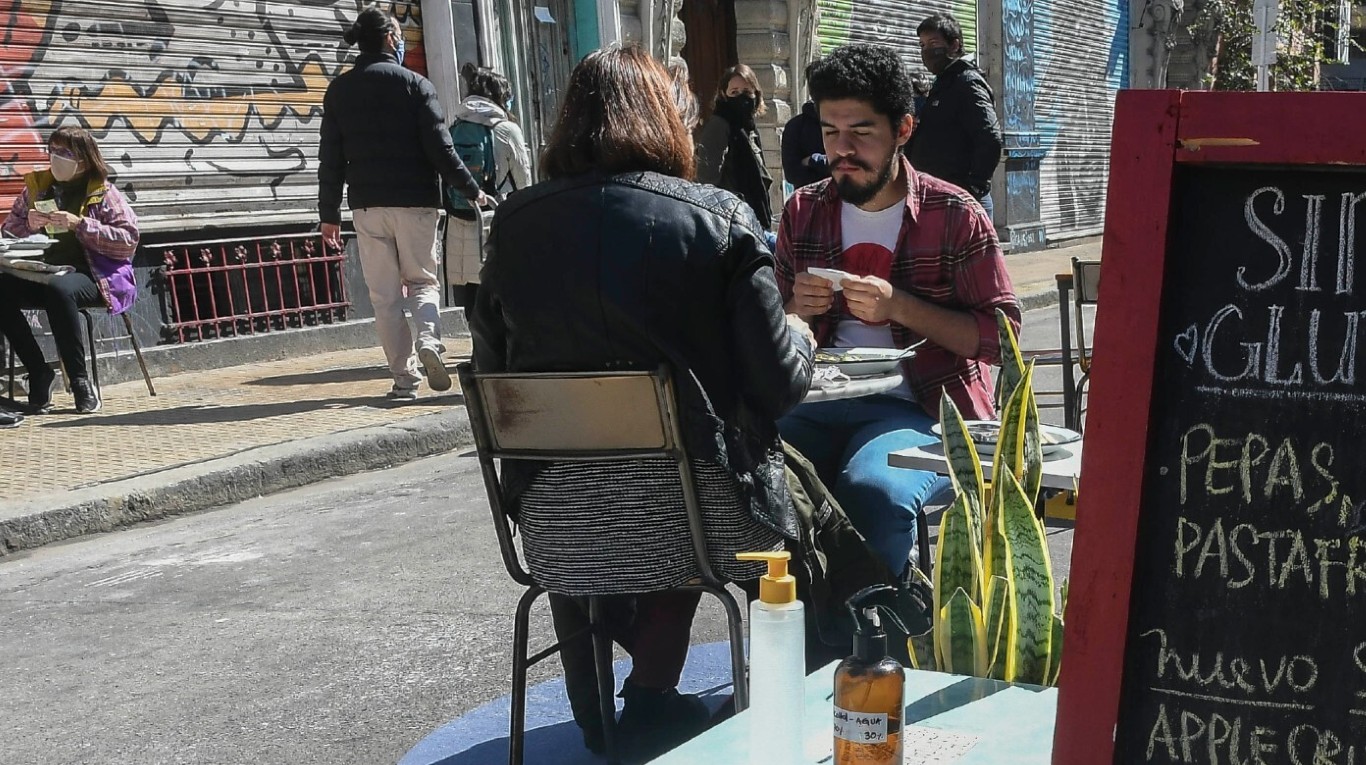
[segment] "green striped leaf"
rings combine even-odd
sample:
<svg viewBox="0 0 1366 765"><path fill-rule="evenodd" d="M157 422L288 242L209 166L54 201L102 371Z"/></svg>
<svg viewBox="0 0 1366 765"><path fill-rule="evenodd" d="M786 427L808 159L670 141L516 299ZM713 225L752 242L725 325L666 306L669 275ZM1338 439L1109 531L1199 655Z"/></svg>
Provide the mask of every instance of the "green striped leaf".
<svg viewBox="0 0 1366 765"><path fill-rule="evenodd" d="M957 495L964 498L974 522L974 529L979 532L983 527L983 476L980 458L957 407L945 390L940 399L941 442L950 468L949 473L953 487ZM977 544L981 543L978 537Z"/></svg>
<svg viewBox="0 0 1366 765"><path fill-rule="evenodd" d="M1001 424L995 451L992 457L992 486L1000 486L1002 471L1013 472L1017 480L1023 483L1026 470L1025 457L1029 434L1029 403L1032 399L1032 367L1021 380L1014 394L1007 402L1001 413ZM1037 420L1033 432L1036 449L1038 438ZM1041 452L1038 459L1041 465Z"/></svg>
<svg viewBox="0 0 1366 765"><path fill-rule="evenodd" d="M1006 578L997 576L991 578L987 586L985 620L987 658L987 677L1000 680L1005 678L1005 661L1009 639L1009 623L1008 614L1010 594L1010 583Z"/></svg>
<svg viewBox="0 0 1366 765"><path fill-rule="evenodd" d="M912 668L930 671L938 671L938 665L935 660L936 651L935 644L937 639L933 629L918 636L912 636L907 639L907 647L912 663Z"/></svg>
<svg viewBox="0 0 1366 765"><path fill-rule="evenodd" d="M987 506L986 526L983 530L983 556L984 578L987 582L993 577L1008 577L1006 553L1006 542L1001 521L1002 515L1000 505L1002 493L993 489L990 493L990 500Z"/></svg>
<svg viewBox="0 0 1366 765"><path fill-rule="evenodd" d="M1050 685L1057 685L1060 675L1066 607L1068 599L1069 580L1064 580L1058 599L1058 611L1055 615L1050 665L1052 677Z"/></svg>
<svg viewBox="0 0 1366 765"><path fill-rule="evenodd" d="M1042 441L1038 406L1033 386L1034 360L1031 359L1023 381L1025 410L1024 431L1022 435L1020 456L1022 467L1021 473L1017 473L1027 498L1033 503L1037 503L1041 487L1043 466Z"/></svg>
<svg viewBox="0 0 1366 765"><path fill-rule="evenodd" d="M1050 658L1047 685L1057 686L1060 674L1064 629L1063 617L1059 614L1053 614L1052 641L1050 647Z"/></svg>
<svg viewBox="0 0 1366 765"><path fill-rule="evenodd" d="M960 588L954 592L939 615L943 626L940 633L946 645L941 649L946 661L941 670L947 672L975 676L979 676L986 663L985 650L985 633L981 610L966 592Z"/></svg>
<svg viewBox="0 0 1366 765"><path fill-rule="evenodd" d="M958 495L953 503L943 512L936 549L936 559L933 574L936 603L945 603L944 598L960 588L980 598L982 590L982 564L977 542L978 537L973 528L973 521L962 495Z"/></svg>
<svg viewBox="0 0 1366 765"><path fill-rule="evenodd" d="M999 383L997 406L998 410L1004 408L1002 402L1009 401L1023 377L1025 368L1013 327L1003 311L996 309L996 316L1001 353L1001 379Z"/></svg>
<svg viewBox="0 0 1366 765"><path fill-rule="evenodd" d="M1001 505L1001 521L1006 541L1007 567L1011 584L1009 604L1010 642L1006 658L1005 673L1007 681L1043 684L1047 682L1053 627L1054 605L1054 583L1043 529L1034 516L1033 506L1013 474L1007 471L1002 474L1003 483L994 490L1003 495Z"/></svg>

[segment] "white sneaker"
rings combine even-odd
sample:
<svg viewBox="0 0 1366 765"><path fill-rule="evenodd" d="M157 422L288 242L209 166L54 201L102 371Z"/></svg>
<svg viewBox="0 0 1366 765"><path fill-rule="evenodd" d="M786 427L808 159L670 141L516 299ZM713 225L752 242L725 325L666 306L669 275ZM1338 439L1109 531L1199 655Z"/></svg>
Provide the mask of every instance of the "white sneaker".
<svg viewBox="0 0 1366 765"><path fill-rule="evenodd" d="M441 356L442 346L433 344L421 347L418 351L418 358L426 375L428 385L435 391L445 391L451 389L452 381L450 375Z"/></svg>
<svg viewBox="0 0 1366 765"><path fill-rule="evenodd" d="M417 389L401 387L395 384L386 395L386 399L397 401L414 401L418 399Z"/></svg>

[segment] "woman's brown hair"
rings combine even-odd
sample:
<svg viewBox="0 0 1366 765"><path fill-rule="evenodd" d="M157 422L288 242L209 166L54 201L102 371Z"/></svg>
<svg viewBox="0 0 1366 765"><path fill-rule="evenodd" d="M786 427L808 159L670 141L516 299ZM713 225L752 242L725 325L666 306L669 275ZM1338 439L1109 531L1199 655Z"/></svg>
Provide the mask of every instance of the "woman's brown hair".
<svg viewBox="0 0 1366 765"><path fill-rule="evenodd" d="M610 174L645 170L691 180L695 173L692 141L675 102L671 79L664 67L637 45L611 46L590 53L573 70L556 126L541 159L545 174L552 178L567 177L595 170Z"/></svg>
<svg viewBox="0 0 1366 765"><path fill-rule="evenodd" d="M97 143L92 135L84 129L76 126L66 126L58 129L49 137L48 146L69 149L85 167L86 178L96 177L102 182L107 182L111 172L103 158Z"/></svg>
<svg viewBox="0 0 1366 765"><path fill-rule="evenodd" d="M766 103L756 74L751 68L744 64L738 64L725 70L718 84L716 100L719 101L727 97L727 90L732 79L740 77L754 90L756 103L755 116L763 116L767 111Z"/></svg>

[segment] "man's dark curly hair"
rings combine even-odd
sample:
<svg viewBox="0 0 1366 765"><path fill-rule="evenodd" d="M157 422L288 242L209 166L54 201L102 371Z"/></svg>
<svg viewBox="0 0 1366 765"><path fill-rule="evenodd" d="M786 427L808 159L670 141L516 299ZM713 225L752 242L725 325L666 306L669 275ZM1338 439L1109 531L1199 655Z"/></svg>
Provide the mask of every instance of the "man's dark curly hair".
<svg viewBox="0 0 1366 765"><path fill-rule="evenodd" d="M812 100L819 104L823 101L855 99L870 103L875 111L889 118L894 131L905 116L913 112L913 88L910 73L894 50L885 46L858 43L839 47L821 59L810 64L806 71L807 84Z"/></svg>

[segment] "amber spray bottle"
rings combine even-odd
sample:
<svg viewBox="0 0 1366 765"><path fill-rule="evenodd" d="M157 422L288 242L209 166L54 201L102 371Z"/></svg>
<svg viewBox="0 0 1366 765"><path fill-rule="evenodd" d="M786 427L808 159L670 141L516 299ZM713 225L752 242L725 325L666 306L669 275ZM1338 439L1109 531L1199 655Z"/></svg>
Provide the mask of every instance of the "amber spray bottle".
<svg viewBox="0 0 1366 765"><path fill-rule="evenodd" d="M880 621L884 617L904 633L908 632L891 606L896 592L892 586L876 585L859 591L847 601L855 626L853 654L840 663L834 677L834 765L902 765L904 758L904 740L902 734L905 674L904 668L888 654L886 634Z"/></svg>

